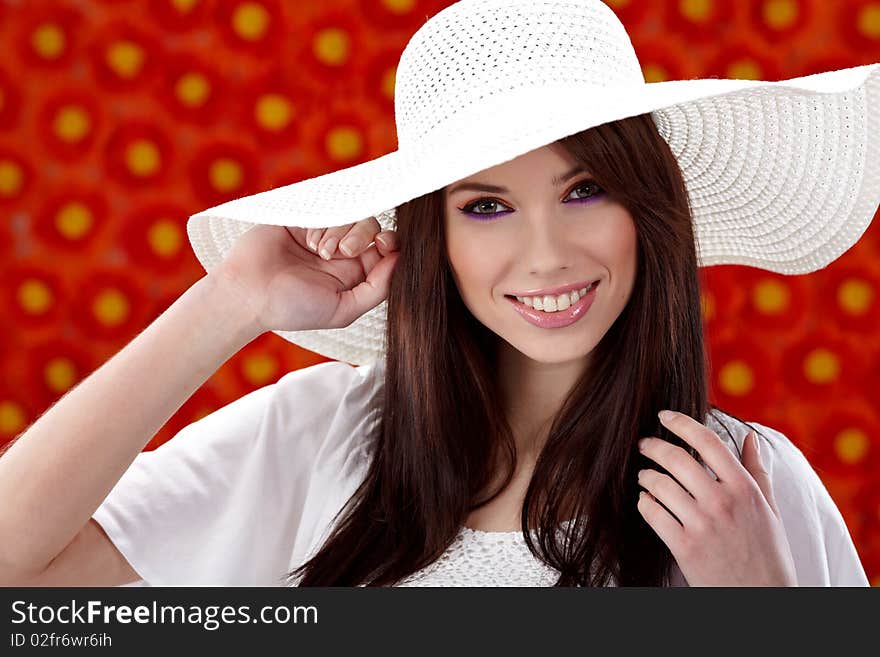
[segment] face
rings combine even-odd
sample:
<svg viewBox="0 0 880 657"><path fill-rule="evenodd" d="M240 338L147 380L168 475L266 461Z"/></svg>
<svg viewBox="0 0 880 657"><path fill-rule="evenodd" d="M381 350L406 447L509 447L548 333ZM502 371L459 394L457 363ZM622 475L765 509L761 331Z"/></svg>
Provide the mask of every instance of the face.
<svg viewBox="0 0 880 657"><path fill-rule="evenodd" d="M576 363L587 364L589 355L624 308L632 292L637 268L637 245L635 225L629 212L605 193L584 169L572 174L577 164L560 145L551 144L448 185L445 191L445 226L449 261L461 298L474 316L507 344L529 359L546 364ZM581 288L598 279L596 289L566 309L548 312L527 307L509 296L578 284ZM504 188L480 192L476 186ZM526 319L533 316L540 326ZM475 187L462 189L468 183Z"/></svg>

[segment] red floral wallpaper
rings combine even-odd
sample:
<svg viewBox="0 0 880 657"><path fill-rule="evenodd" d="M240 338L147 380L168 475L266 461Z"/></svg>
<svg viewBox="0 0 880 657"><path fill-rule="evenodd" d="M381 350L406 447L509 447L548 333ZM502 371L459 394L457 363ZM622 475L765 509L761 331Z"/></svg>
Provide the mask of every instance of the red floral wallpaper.
<svg viewBox="0 0 880 657"><path fill-rule="evenodd" d="M65 392L118 351L204 273L189 248L184 227L189 214L226 200L364 162L396 149L393 102L395 64L409 37L448 0L48 0L0 0L0 445L13 439ZM745 267L724 266L705 269L704 311L712 365L713 401L739 416L777 428L799 445L821 476L844 515L874 586L880 583L880 227L875 221L857 245L825 270L792 278ZM709 76L778 79L880 61L880 0L606 0L629 29L648 80ZM152 450L188 423L291 370L327 360L267 333L234 356L172 418L146 447Z"/></svg>

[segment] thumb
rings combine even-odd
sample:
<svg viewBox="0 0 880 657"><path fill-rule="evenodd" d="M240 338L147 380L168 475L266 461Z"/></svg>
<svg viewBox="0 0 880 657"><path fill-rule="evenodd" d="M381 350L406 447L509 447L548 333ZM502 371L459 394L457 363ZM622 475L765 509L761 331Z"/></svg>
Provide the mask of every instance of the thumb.
<svg viewBox="0 0 880 657"><path fill-rule="evenodd" d="M390 286L390 280L400 253L396 251L384 256L372 267L365 280L350 290L341 293L339 315L342 319L342 326L348 326L364 314L377 306L387 298Z"/></svg>
<svg viewBox="0 0 880 657"><path fill-rule="evenodd" d="M772 510L779 518L779 513L773 493L770 476L765 467L761 458L757 435L754 431L750 431L745 440L742 463L745 468L756 482Z"/></svg>

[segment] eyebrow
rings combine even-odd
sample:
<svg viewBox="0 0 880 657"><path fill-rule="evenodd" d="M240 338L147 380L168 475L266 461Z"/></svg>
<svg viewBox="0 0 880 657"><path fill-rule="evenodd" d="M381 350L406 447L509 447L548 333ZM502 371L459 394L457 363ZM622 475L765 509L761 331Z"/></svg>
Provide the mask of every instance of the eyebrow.
<svg viewBox="0 0 880 657"><path fill-rule="evenodd" d="M498 186L476 182L464 182L447 189L447 194L450 195L458 191L471 191L495 193L502 194L509 193L508 189L502 186ZM565 173L560 176L554 177L551 182L555 186L561 185L580 173L588 173L581 165L576 167Z"/></svg>

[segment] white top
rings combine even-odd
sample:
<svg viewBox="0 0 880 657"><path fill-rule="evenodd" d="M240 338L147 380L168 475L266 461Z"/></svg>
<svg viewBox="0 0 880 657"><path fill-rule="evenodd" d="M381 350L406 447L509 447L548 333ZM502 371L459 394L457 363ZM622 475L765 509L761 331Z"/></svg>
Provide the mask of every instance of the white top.
<svg viewBox="0 0 880 657"><path fill-rule="evenodd" d="M142 579L130 586L284 586L286 574L309 559L328 536L332 517L353 493L365 475L369 457L367 437L378 421L379 407L372 403L384 380L384 362L358 367L335 360L296 370L189 425L157 449L140 453L93 516ZM795 560L798 581L801 586L869 585L843 518L818 476L800 451L782 433L753 422L774 440L776 450L762 446L762 457L773 482L774 491ZM531 555L520 532L483 532L463 527L445 554L423 570L406 578L401 584L421 586L550 586L556 582L556 572ZM734 450L725 432L710 415L706 423ZM731 430L740 449L747 430L731 421ZM679 570L674 584L687 585Z"/></svg>

